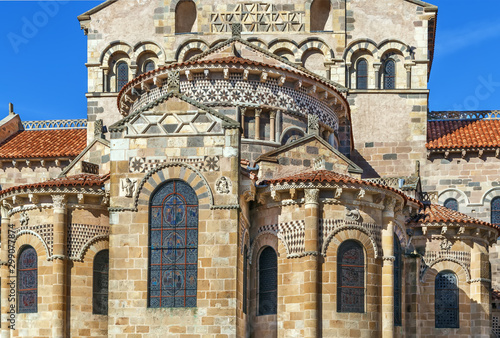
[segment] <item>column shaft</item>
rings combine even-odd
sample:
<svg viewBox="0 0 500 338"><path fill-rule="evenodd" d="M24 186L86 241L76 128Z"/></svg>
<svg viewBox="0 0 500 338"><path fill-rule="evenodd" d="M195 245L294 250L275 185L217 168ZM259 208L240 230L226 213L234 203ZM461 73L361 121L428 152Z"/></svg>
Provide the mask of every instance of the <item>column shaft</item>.
<svg viewBox="0 0 500 338"><path fill-rule="evenodd" d="M393 215L390 216L384 215L383 218L384 229L382 231L382 245L383 253L382 278L382 338L390 338L394 337L394 242Z"/></svg>
<svg viewBox="0 0 500 338"><path fill-rule="evenodd" d="M305 325L304 329L305 337L312 338L321 337L321 319L320 319L318 286L320 269L319 266L318 238L319 224L319 205L318 201L319 193L319 189L305 189L305 196L305 250L307 255L304 259L304 317Z"/></svg>
<svg viewBox="0 0 500 338"><path fill-rule="evenodd" d="M255 138L256 140L260 140L260 115L262 111L262 109L256 109L255 112Z"/></svg>
<svg viewBox="0 0 500 338"><path fill-rule="evenodd" d="M53 196L54 201L53 218L54 227L53 248L53 275L52 298L52 303L50 308L52 313L52 338L65 338L66 328L66 271L67 267L66 256L67 252L66 247L66 208L62 194L57 196Z"/></svg>

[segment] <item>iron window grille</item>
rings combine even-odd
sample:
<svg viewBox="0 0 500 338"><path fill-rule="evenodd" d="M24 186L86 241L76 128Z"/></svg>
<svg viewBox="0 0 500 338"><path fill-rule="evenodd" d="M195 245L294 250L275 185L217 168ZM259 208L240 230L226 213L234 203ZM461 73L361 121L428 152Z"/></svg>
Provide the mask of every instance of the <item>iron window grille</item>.
<svg viewBox="0 0 500 338"><path fill-rule="evenodd" d="M384 89L395 89L395 87L396 65L394 60L387 60L384 65L384 73L383 71L384 79Z"/></svg>
<svg viewBox="0 0 500 338"><path fill-rule="evenodd" d="M444 207L445 207L451 210L458 211L458 201L456 199L452 198L448 198L444 203Z"/></svg>
<svg viewBox="0 0 500 338"><path fill-rule="evenodd" d="M447 271L443 271L438 274L435 281L435 328L459 328L459 292L457 283L458 281L456 276L453 272Z"/></svg>
<svg viewBox="0 0 500 338"><path fill-rule="evenodd" d="M128 70L128 66L126 62L121 62L116 66L117 78L116 91L119 92L122 88L124 86L128 83L128 76L129 78Z"/></svg>

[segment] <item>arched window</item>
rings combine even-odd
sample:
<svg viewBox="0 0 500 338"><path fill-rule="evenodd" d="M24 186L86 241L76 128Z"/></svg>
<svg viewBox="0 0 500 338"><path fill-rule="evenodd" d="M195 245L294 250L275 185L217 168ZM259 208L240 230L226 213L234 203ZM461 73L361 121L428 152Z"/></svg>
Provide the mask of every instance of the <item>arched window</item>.
<svg viewBox="0 0 500 338"><path fill-rule="evenodd" d="M311 32L320 31L332 31L331 7L330 0L314 0L311 5L310 10L310 28Z"/></svg>
<svg viewBox="0 0 500 338"><path fill-rule="evenodd" d="M145 62L144 67L144 73L146 73L155 69L155 65L153 61L149 60Z"/></svg>
<svg viewBox="0 0 500 338"><path fill-rule="evenodd" d="M401 248L398 237L395 234L394 239L394 256L395 258L393 270L394 280L394 326L402 326L402 271Z"/></svg>
<svg viewBox="0 0 500 338"><path fill-rule="evenodd" d="M351 240L347 240L341 244L338 250L337 285L337 312L349 312L364 313L364 296L365 292L364 279L364 255L363 248L358 242Z"/></svg>
<svg viewBox="0 0 500 338"><path fill-rule="evenodd" d="M259 259L259 296L258 315L269 315L277 313L277 255L273 248L267 246L261 253Z"/></svg>
<svg viewBox="0 0 500 338"><path fill-rule="evenodd" d="M359 89L367 89L368 87L368 64L366 60L367 59L361 59L357 62L356 71L356 88Z"/></svg>
<svg viewBox="0 0 500 338"><path fill-rule="evenodd" d="M21 250L18 261L18 313L36 313L37 311L37 254L34 248L30 246L24 246Z"/></svg>
<svg viewBox="0 0 500 338"><path fill-rule="evenodd" d="M395 61L391 59L390 59L385 62L384 67L383 75L384 85L384 89L395 89L396 85L395 86L396 66Z"/></svg>
<svg viewBox="0 0 500 338"><path fill-rule="evenodd" d="M495 225L500 225L500 197L495 197L491 202L491 223Z"/></svg>
<svg viewBox="0 0 500 338"><path fill-rule="evenodd" d="M196 6L194 2L189 0L181 0L177 5L175 13L175 34L183 33L187 33L194 32L194 28L197 17L197 13Z"/></svg>
<svg viewBox="0 0 500 338"><path fill-rule="evenodd" d="M102 250L96 254L94 259L93 270L93 314L108 315L108 297L109 263L109 250Z"/></svg>
<svg viewBox="0 0 500 338"><path fill-rule="evenodd" d="M162 307L197 307L197 269L198 257L197 253L198 243L198 199L196 193L186 182L179 180L171 180L162 185L155 191L150 200L149 231L149 256L148 301L149 307L155 308Z"/></svg>
<svg viewBox="0 0 500 338"><path fill-rule="evenodd" d="M126 62L119 62L116 67L116 91L119 92L123 86L127 84L128 82L128 66Z"/></svg>
<svg viewBox="0 0 500 338"><path fill-rule="evenodd" d="M458 211L458 201L456 199L452 198L448 198L444 203L444 207L445 207L451 210Z"/></svg>
<svg viewBox="0 0 500 338"><path fill-rule="evenodd" d="M289 129L285 130L285 134L282 137L281 144L283 145L291 143L305 136L304 132L298 128L291 128L293 129Z"/></svg>
<svg viewBox="0 0 500 338"><path fill-rule="evenodd" d="M435 328L459 328L459 294L457 277L452 271L443 271L438 274L435 281Z"/></svg>

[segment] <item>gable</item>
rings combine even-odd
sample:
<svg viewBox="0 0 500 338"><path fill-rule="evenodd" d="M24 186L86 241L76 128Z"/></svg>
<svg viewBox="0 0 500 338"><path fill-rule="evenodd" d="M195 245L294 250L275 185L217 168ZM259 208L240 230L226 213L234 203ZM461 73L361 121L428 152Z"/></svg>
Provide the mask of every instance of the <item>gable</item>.
<svg viewBox="0 0 500 338"><path fill-rule="evenodd" d="M195 134L223 134L223 128L239 128L239 123L227 116L192 99L177 93L170 92L161 97L148 105L116 123L110 127L111 131L127 130L127 135L154 135L159 136L163 135L180 134L184 135Z"/></svg>
<svg viewBox="0 0 500 338"><path fill-rule="evenodd" d="M96 138L63 170L59 177L76 175L79 174L87 173L104 175L110 172L110 163L109 159L110 149L110 142L104 139ZM93 171L97 168L97 172Z"/></svg>
<svg viewBox="0 0 500 338"><path fill-rule="evenodd" d="M341 174L358 177L362 173L362 169L355 164L321 138L314 135L309 135L289 144L267 153L260 156L256 161L259 165L259 180L267 180L285 175L307 170L324 160L324 169Z"/></svg>

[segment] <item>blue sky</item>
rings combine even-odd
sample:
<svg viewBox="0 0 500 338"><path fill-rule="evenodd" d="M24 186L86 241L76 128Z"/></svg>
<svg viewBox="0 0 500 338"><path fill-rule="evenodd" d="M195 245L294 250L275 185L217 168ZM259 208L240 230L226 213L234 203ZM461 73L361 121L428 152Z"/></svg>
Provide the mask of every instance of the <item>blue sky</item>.
<svg viewBox="0 0 500 338"><path fill-rule="evenodd" d="M80 28L77 16L100 3L100 1L0 1L0 60L3 70L0 82L0 118L7 115L9 102L13 102L17 113L21 115L22 120L37 120L86 117L86 100L84 95L86 91L86 38ZM469 0L435 0L431 2L439 7L436 49L429 87L431 91L430 110L479 110L500 109L500 68L497 61L500 50L500 0L480 0L472 8Z"/></svg>

